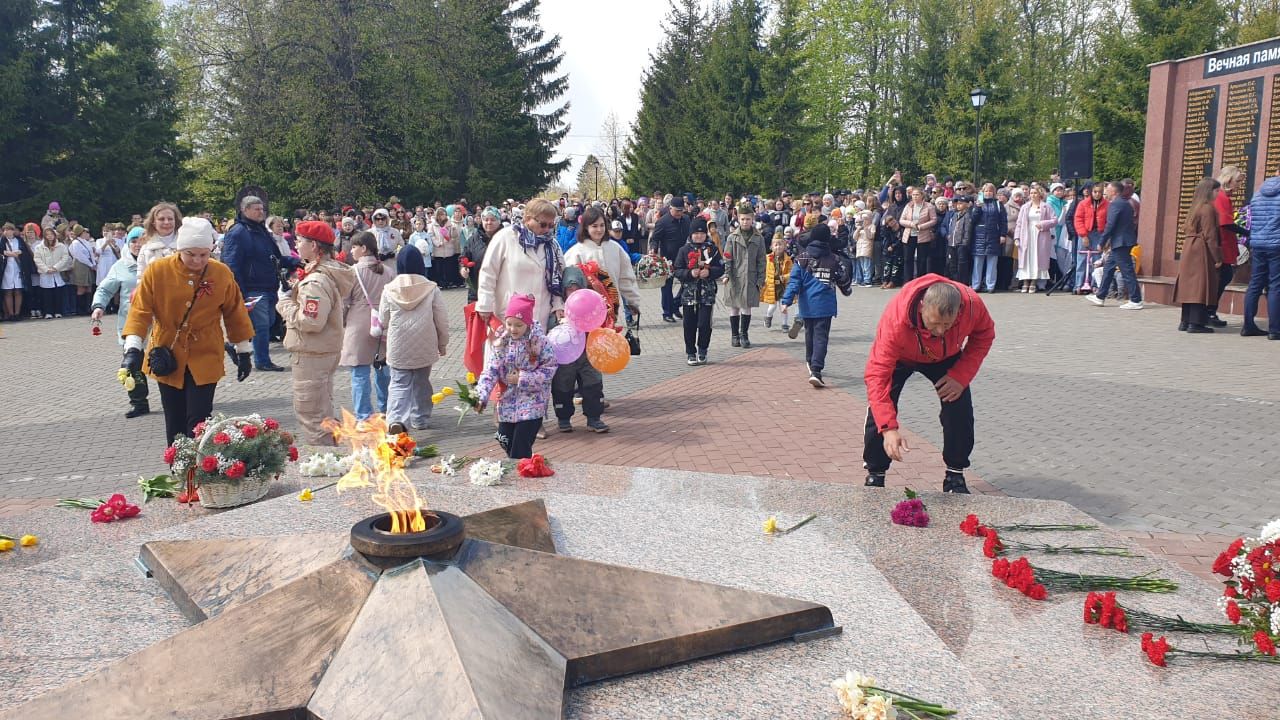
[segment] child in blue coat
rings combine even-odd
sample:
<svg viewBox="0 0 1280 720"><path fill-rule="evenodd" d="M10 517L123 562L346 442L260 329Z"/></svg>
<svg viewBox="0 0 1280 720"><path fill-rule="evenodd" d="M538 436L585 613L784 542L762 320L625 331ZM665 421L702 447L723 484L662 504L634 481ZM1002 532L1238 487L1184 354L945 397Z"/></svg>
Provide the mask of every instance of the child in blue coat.
<svg viewBox="0 0 1280 720"><path fill-rule="evenodd" d="M805 333L806 361L810 375L809 382L814 388L826 387L822 377L832 319L837 315L836 288L847 297L852 291L852 270L847 259L832 252L830 248L831 232L827 224L819 224L810 231L808 242L792 269L788 284L781 301L784 306L790 307L799 299L799 317L803 319L803 328ZM791 338L797 333L798 323L792 326Z"/></svg>

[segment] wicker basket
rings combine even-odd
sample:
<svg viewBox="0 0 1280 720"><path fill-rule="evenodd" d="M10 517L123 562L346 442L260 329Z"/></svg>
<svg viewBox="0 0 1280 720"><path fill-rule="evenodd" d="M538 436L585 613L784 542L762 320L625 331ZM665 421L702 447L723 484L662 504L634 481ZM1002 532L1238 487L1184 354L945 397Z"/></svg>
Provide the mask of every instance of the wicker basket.
<svg viewBox="0 0 1280 720"><path fill-rule="evenodd" d="M648 279L638 279L638 284L640 289L654 289L661 288L667 280L669 276L655 276Z"/></svg>
<svg viewBox="0 0 1280 720"><path fill-rule="evenodd" d="M267 495L274 477L262 477L254 475L245 477L238 483L210 483L199 486L199 495L201 506L207 508L230 508L254 502L261 499Z"/></svg>

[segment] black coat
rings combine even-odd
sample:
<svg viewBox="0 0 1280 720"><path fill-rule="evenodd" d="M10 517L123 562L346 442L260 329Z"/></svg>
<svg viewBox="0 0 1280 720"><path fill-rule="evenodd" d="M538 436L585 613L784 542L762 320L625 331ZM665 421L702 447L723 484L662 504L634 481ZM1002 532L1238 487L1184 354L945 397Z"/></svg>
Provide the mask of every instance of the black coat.
<svg viewBox="0 0 1280 720"><path fill-rule="evenodd" d="M711 241L706 241L701 244L686 243L676 252L676 257L672 258L674 275L681 283L679 298L681 305L714 305L719 285L719 280L724 274L723 256L718 248ZM690 271L697 266L689 263L689 255L696 252L704 259L709 258L709 262L704 263L711 271L708 278L693 278Z"/></svg>
<svg viewBox="0 0 1280 720"><path fill-rule="evenodd" d="M677 219L668 211L655 223L650 239L650 249L655 250L666 259L674 262L680 250L690 238L690 220L687 214Z"/></svg>

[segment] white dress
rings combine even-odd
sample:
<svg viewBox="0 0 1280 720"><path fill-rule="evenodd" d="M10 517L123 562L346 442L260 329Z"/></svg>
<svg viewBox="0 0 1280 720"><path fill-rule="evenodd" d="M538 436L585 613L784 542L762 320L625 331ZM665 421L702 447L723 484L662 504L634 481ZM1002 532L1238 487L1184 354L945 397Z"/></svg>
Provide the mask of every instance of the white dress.
<svg viewBox="0 0 1280 720"><path fill-rule="evenodd" d="M114 238L103 237L97 240L96 247L98 257L96 278L98 286L102 284L110 273L112 267L120 257L120 246L124 239L115 240ZM110 239L114 244L114 248L107 246Z"/></svg>
<svg viewBox="0 0 1280 720"><path fill-rule="evenodd" d="M0 257L5 262L3 276L0 280L0 289L7 290L19 290L23 289L21 274L21 256L12 258ZM19 252L19 239L15 236L7 241L6 251Z"/></svg>

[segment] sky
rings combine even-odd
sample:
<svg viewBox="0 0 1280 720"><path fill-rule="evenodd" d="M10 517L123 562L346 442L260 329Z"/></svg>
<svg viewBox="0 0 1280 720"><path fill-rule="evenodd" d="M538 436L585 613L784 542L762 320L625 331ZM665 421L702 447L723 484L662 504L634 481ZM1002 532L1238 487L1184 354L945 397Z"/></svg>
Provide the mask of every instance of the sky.
<svg viewBox="0 0 1280 720"><path fill-rule="evenodd" d="M598 0L589 4L576 0L541 0L540 7L543 30L549 34L559 33L564 56L560 67L569 77L569 134L558 148L555 159L570 158L571 166L558 180L562 185L571 186L587 155L603 150L600 129L610 111L616 114L622 127L628 131L640 107L641 76L649 64L649 53L656 51L662 40L662 20L670 7L667 0Z"/></svg>

